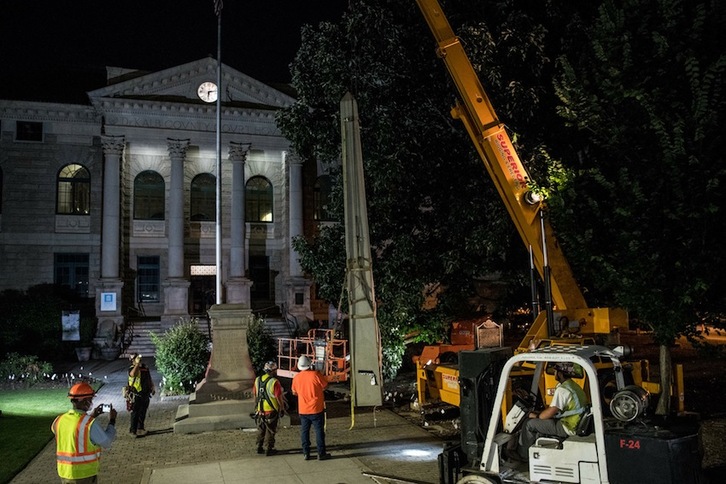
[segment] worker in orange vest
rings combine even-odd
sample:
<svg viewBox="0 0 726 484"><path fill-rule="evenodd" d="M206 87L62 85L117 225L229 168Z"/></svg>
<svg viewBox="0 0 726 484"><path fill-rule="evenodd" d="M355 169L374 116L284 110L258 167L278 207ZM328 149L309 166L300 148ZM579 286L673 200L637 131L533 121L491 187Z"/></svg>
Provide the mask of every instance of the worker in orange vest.
<svg viewBox="0 0 726 484"><path fill-rule="evenodd" d="M304 355L299 357L297 366L300 371L293 379L291 388L292 392L298 399L298 412L301 423L301 441L304 459L309 461L311 457L310 427L314 428L316 436L316 447L318 455L318 460L326 460L332 457L326 450L325 433L325 408L324 391L328 384L326 378L312 366L310 358Z"/></svg>
<svg viewBox="0 0 726 484"><path fill-rule="evenodd" d="M95 391L88 383L78 383L72 386L68 394L73 408L66 413L57 417L51 425L51 429L55 435L57 451L57 470L62 484L96 484L100 466L101 449L111 447L116 435L115 423L117 414L116 410L109 406L109 423L104 430L96 418L103 413L103 405L99 405L89 414L92 407Z"/></svg>

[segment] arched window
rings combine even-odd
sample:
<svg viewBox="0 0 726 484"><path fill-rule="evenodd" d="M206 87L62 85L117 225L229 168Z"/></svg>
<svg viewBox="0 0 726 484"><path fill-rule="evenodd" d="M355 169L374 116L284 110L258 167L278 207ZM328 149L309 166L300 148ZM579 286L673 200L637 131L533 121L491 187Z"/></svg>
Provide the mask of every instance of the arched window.
<svg viewBox="0 0 726 484"><path fill-rule="evenodd" d="M256 176L249 179L246 185L245 196L245 200L246 222L273 222L273 191L272 184L265 178L260 176Z"/></svg>
<svg viewBox="0 0 726 484"><path fill-rule="evenodd" d="M58 174L57 185L57 213L67 215L88 215L90 212L90 175L87 169L81 165L77 164L70 164L63 167Z"/></svg>
<svg viewBox="0 0 726 484"><path fill-rule="evenodd" d="M134 211L133 218L139 220L164 220L165 216L165 183L163 177L155 171L148 170L142 172L137 175L134 181L134 190L133 195Z"/></svg>
<svg viewBox="0 0 726 484"><path fill-rule="evenodd" d="M331 186L330 177L327 175L320 175L317 179L314 185L314 220L319 221L326 221L331 220L329 210Z"/></svg>
<svg viewBox="0 0 726 484"><path fill-rule="evenodd" d="M190 204L191 221L216 221L216 176L206 173L195 176L191 183Z"/></svg>

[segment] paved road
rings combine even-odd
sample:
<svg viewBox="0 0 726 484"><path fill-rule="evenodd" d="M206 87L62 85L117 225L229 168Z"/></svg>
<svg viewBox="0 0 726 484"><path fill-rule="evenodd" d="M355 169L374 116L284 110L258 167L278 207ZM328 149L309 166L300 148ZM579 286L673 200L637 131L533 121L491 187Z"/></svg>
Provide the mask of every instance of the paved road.
<svg viewBox="0 0 726 484"><path fill-rule="evenodd" d="M121 389L126 379L126 360L109 362L94 361L69 369L75 373L89 374L106 382L93 403L112 403L119 411L117 422L118 436L111 449L103 452L99 481L103 484L116 483L180 484L187 483L273 482L280 484L291 482L344 483L374 482L362 472L398 477L407 482L438 483L437 454L442 450L442 442L426 431L388 410L356 410L354 421L350 418L349 404L342 402L329 403L327 434L328 447L334 458L329 461L303 461L299 441L299 426L279 429L276 447L281 451L277 456L257 456L254 431L238 429L185 435L172 433L177 409L187 399L152 399L146 426L150 433L146 437L136 438L128 432L129 416L121 396ZM55 447L53 441L18 475L12 480L12 484L36 484L57 482L54 457ZM152 367L152 375L158 383L158 375ZM100 416L104 424L107 416Z"/></svg>

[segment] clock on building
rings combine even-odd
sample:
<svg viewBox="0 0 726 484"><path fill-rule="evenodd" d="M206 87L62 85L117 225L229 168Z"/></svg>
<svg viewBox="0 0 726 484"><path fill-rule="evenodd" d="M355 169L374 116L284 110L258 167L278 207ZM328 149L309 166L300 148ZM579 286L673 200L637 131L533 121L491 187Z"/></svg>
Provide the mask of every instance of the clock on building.
<svg viewBox="0 0 726 484"><path fill-rule="evenodd" d="M218 92L216 84L212 82L207 81L200 84L198 88L197 93L199 97L202 101L210 103L216 101Z"/></svg>

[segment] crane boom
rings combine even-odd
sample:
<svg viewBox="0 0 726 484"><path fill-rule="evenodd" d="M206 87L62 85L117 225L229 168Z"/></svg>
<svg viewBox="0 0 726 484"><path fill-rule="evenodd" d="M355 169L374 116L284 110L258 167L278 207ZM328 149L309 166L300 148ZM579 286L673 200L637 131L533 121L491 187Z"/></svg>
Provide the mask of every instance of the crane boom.
<svg viewBox="0 0 726 484"><path fill-rule="evenodd" d="M522 164L503 123L499 119L460 41L453 31L437 0L416 0L437 43L437 53L443 60L458 91L459 97L451 112L452 116L462 121L527 249L531 248L534 265L542 278L546 279L545 264L549 266L552 300L558 311L567 313L570 320L584 318L591 326L586 330L590 333L609 333L614 320L621 324L627 317L624 311L604 308L589 309L568 262L561 250L548 220L540 215L544 207L543 202L536 199L529 186L529 175ZM528 336L533 337L551 337L552 322L548 326L545 314L540 313Z"/></svg>

